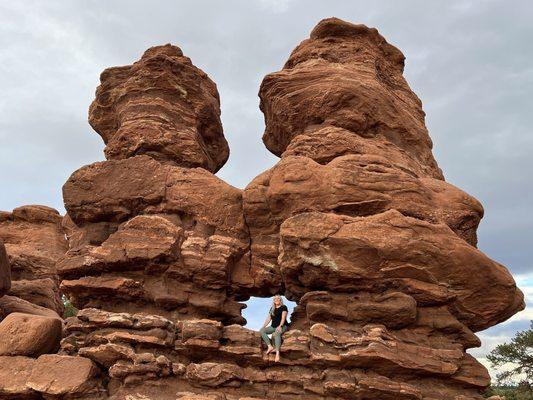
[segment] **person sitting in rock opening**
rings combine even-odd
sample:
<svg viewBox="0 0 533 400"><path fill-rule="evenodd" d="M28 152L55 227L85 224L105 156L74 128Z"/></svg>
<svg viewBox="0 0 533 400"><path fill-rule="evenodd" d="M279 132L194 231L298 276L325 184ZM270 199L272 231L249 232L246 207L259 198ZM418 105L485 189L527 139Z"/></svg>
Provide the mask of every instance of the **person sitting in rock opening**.
<svg viewBox="0 0 533 400"><path fill-rule="evenodd" d="M275 355L275 362L278 362L280 358L281 335L288 329L288 323L287 321L288 309L283 303L282 297L279 295L273 296L273 302L267 317L260 331L262 338L268 347L266 354L270 354L274 349L274 348L268 335L273 334L276 352ZM267 325L271 322L270 326Z"/></svg>

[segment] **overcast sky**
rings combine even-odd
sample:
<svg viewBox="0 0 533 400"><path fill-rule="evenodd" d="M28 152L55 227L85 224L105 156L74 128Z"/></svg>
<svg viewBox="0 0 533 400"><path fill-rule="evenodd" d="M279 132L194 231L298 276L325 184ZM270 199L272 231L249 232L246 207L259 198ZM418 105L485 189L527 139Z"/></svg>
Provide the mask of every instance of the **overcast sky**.
<svg viewBox="0 0 533 400"><path fill-rule="evenodd" d="M217 175L241 189L255 176L277 162L260 141L264 126L257 95L261 80L267 73L279 70L294 47L305 38L320 19L333 16L374 27L406 56L405 77L424 104L427 125L434 143L434 154L449 181L475 196L483 203L486 213L479 230L479 248L508 267L533 303L532 183L533 117L533 2L501 0L455 1L332 1L287 0L199 1L73 1L0 1L0 210L10 210L22 204L46 204L63 212L61 187L71 173L83 165L103 159L103 142L87 123L87 111L97 85L100 72L106 67L133 63L151 45L174 43L215 81L220 93L224 130L231 149L230 160ZM474 353L481 357L497 343L508 339L518 330L526 329L533 313L526 309L510 321L483 333L484 346ZM257 302L249 308L247 315L256 327L269 305Z"/></svg>

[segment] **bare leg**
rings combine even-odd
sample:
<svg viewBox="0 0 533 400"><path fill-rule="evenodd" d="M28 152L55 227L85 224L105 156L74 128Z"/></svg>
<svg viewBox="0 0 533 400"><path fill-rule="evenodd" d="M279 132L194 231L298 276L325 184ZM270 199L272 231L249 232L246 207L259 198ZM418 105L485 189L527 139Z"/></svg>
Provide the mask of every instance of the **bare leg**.
<svg viewBox="0 0 533 400"><path fill-rule="evenodd" d="M276 352L275 358L275 362L279 362L280 356L281 337L284 332L286 331L286 327L284 325L281 330L282 331L275 331L273 335L274 340L275 344Z"/></svg>

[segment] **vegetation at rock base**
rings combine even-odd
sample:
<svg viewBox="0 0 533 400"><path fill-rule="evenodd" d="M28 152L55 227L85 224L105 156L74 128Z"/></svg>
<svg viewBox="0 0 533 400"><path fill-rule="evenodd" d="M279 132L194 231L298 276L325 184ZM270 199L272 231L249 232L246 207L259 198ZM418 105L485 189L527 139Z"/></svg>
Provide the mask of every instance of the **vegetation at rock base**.
<svg viewBox="0 0 533 400"><path fill-rule="evenodd" d="M497 374L497 382L498 386L492 386L485 392L485 398L496 395L503 396L508 400L533 400L533 321L531 321L530 329L519 332L511 339L510 343L499 344L487 357L494 369L505 369Z"/></svg>
<svg viewBox="0 0 533 400"><path fill-rule="evenodd" d="M499 396L503 397L507 400L533 400L533 392L531 386L515 385L517 386L492 386L484 393L484 397L488 398L492 396Z"/></svg>
<svg viewBox="0 0 533 400"><path fill-rule="evenodd" d="M67 318L69 317L76 316L78 312L78 310L70 301L65 295L64 296L63 294L62 299L65 309L63 314L63 318Z"/></svg>

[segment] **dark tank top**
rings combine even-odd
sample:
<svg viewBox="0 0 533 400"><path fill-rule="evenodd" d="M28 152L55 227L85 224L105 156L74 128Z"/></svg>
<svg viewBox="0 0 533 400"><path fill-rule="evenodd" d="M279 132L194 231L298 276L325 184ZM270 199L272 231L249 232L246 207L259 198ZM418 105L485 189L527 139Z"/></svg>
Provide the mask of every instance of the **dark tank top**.
<svg viewBox="0 0 533 400"><path fill-rule="evenodd" d="M282 318L282 312L285 311L289 312L288 311L287 307L285 305L281 305L280 307L274 309L274 312L272 316L272 321L271 326L275 328L279 326ZM287 326L287 317L284 325Z"/></svg>

